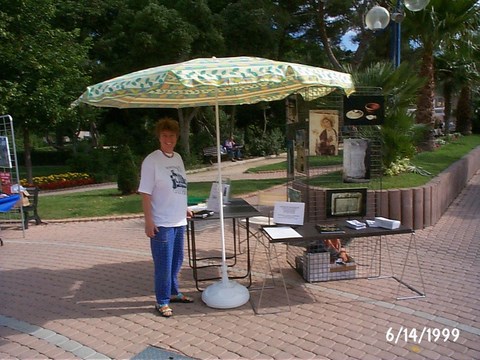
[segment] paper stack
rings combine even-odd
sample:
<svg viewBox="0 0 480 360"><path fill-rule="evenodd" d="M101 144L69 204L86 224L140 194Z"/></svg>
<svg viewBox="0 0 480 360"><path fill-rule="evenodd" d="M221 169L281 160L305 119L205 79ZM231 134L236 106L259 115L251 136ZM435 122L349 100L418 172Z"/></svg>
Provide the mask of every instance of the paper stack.
<svg viewBox="0 0 480 360"><path fill-rule="evenodd" d="M359 230L360 229L365 229L366 227L366 223L358 221L359 220L346 220L347 226L353 229Z"/></svg>
<svg viewBox="0 0 480 360"><path fill-rule="evenodd" d="M392 230L400 227L400 221L396 220L394 220L382 217L375 217L375 222L376 226Z"/></svg>

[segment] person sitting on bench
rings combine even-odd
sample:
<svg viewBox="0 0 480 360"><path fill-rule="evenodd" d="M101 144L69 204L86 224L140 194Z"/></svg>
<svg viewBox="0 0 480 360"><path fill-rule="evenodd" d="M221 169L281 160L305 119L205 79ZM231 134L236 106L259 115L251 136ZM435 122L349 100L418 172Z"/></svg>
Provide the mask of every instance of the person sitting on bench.
<svg viewBox="0 0 480 360"><path fill-rule="evenodd" d="M241 146L238 145L234 140L233 136L231 136L224 142L224 146L226 149L230 160L232 161L241 160Z"/></svg>

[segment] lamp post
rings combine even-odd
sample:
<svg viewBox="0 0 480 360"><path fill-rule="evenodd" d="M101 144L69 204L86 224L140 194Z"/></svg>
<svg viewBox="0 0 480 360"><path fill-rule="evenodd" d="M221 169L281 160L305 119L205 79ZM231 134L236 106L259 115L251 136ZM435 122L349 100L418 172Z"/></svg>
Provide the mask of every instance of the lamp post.
<svg viewBox="0 0 480 360"><path fill-rule="evenodd" d="M375 31L385 29L392 19L393 23L393 29L392 60L395 69L400 65L401 59L401 23L406 15L403 11L403 5L409 10L415 12L423 10L428 4L430 0L397 0L396 5L392 14L389 13L388 10L381 6L375 6L366 13L365 22L368 29Z"/></svg>

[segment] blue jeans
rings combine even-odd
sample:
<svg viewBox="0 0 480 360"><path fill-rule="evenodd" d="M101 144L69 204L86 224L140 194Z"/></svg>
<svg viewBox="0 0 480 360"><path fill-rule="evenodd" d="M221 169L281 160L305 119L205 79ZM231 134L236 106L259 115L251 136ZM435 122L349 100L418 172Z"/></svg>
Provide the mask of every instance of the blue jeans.
<svg viewBox="0 0 480 360"><path fill-rule="evenodd" d="M226 148L227 150L228 155L229 159L240 159L241 157L241 152L239 148Z"/></svg>
<svg viewBox="0 0 480 360"><path fill-rule="evenodd" d="M170 303L170 297L178 295L179 291L178 282L178 276L183 262L184 250L184 243L185 225L178 227L158 227L158 231L154 237L150 239L152 256L154 263L154 280L156 300L158 304L162 306Z"/></svg>

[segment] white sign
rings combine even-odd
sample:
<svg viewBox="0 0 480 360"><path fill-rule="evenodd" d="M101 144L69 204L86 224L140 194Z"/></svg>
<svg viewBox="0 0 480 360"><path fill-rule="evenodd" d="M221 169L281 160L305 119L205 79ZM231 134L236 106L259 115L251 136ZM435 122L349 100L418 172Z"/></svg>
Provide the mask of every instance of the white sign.
<svg viewBox="0 0 480 360"><path fill-rule="evenodd" d="M303 225L304 221L304 215L305 203L301 202L276 202L274 208L274 216L273 220L275 224L296 225Z"/></svg>
<svg viewBox="0 0 480 360"><path fill-rule="evenodd" d="M290 227L265 227L264 230L272 239L280 239L297 238L301 238L302 236L295 230Z"/></svg>
<svg viewBox="0 0 480 360"><path fill-rule="evenodd" d="M218 182L213 182L211 188L210 195L207 201L207 209L215 212L219 212L220 210L220 195L219 191ZM223 204L228 204L229 202L230 190L230 185L225 183L222 183L222 190Z"/></svg>

